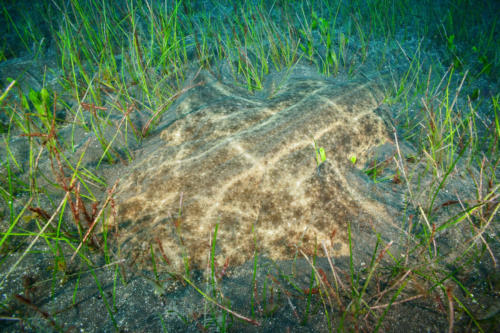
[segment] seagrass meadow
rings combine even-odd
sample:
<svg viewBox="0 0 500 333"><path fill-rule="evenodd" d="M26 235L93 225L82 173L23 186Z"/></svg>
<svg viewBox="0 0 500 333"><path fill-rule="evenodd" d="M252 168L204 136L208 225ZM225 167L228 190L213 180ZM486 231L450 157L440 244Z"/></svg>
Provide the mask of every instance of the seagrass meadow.
<svg viewBox="0 0 500 333"><path fill-rule="evenodd" d="M499 1L443 0L337 0L273 1L89 0L7 1L0 2L0 330L12 332L500 332L500 151L500 5Z"/></svg>

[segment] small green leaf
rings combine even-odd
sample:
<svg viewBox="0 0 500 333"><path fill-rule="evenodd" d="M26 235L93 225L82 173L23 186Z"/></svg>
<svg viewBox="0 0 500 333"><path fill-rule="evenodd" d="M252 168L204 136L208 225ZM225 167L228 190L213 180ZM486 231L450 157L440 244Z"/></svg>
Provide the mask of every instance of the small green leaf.
<svg viewBox="0 0 500 333"><path fill-rule="evenodd" d="M320 161L320 157L318 151L318 149L316 147L315 145L315 148L316 160L318 167L321 162Z"/></svg>
<svg viewBox="0 0 500 333"><path fill-rule="evenodd" d="M24 108L28 111L30 111L30 107L27 99L25 95L23 94L21 94L21 103Z"/></svg>
<svg viewBox="0 0 500 333"><path fill-rule="evenodd" d="M356 156L352 155L354 156L351 156L350 160L353 165L355 165L355 164L357 160Z"/></svg>
<svg viewBox="0 0 500 333"><path fill-rule="evenodd" d="M28 96L29 100L36 106L41 104L40 97L39 98L39 93L32 89L30 89Z"/></svg>
<svg viewBox="0 0 500 333"><path fill-rule="evenodd" d="M321 147L320 149L319 147L319 151L321 162L319 163L323 163L326 159L326 155L325 151L323 147Z"/></svg>
<svg viewBox="0 0 500 333"><path fill-rule="evenodd" d="M42 88L42 90L40 92L41 101L46 104L47 104L47 103L49 99L49 93L47 89L46 88Z"/></svg>
<svg viewBox="0 0 500 333"><path fill-rule="evenodd" d="M322 18L320 18L321 28L320 27L322 34L326 34L328 30L328 22Z"/></svg>
<svg viewBox="0 0 500 333"><path fill-rule="evenodd" d="M312 17L313 18L312 21L311 28L312 30L316 30L318 25L318 19L317 15L313 10Z"/></svg>

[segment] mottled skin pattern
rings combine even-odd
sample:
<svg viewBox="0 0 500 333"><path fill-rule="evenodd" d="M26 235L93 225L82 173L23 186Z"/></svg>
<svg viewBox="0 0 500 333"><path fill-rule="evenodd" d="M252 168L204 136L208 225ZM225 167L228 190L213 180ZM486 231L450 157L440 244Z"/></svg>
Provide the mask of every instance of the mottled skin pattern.
<svg viewBox="0 0 500 333"><path fill-rule="evenodd" d="M347 223L356 220L389 218L384 209L349 182L355 169L350 161L350 156L356 156L358 165L362 165L370 148L386 142L388 137L384 123L373 111L382 102L383 96L376 84L360 81L345 83L298 76L289 78L280 91L269 99L259 98L230 85L225 85L206 76L204 85L189 92L168 112L176 112L176 121L164 129L151 145L144 148L130 168L129 174L121 179L117 196L118 215L111 223L118 223L121 254L147 266L151 263L150 245L154 248L156 255L168 260L171 270L183 270L183 255L188 258L192 267L205 267L209 257L210 243L215 225L219 224L216 252L217 261L221 265L228 260L232 264L239 264L251 258L255 250L255 239L258 252L273 259L292 259L299 247L309 255L323 242L333 248L335 255L347 255ZM313 141L325 149L327 160L318 167L315 157ZM182 195L182 213L178 218Z"/></svg>

